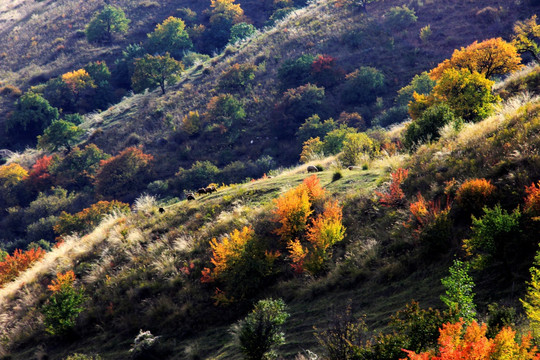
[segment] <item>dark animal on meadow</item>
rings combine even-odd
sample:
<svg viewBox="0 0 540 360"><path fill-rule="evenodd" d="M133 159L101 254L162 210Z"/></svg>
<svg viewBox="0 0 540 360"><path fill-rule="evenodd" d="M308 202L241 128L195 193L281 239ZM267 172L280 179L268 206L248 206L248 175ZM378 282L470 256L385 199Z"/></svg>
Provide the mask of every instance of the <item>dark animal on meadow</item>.
<svg viewBox="0 0 540 360"><path fill-rule="evenodd" d="M188 201L195 200L196 200L195 195L192 193L187 194L187 197L186 197Z"/></svg>
<svg viewBox="0 0 540 360"><path fill-rule="evenodd" d="M201 188L197 190L197 193L200 194L205 194L207 193L206 188Z"/></svg>
<svg viewBox="0 0 540 360"><path fill-rule="evenodd" d="M317 167L312 165L310 165L307 167L307 171L308 173L317 172L319 171Z"/></svg>
<svg viewBox="0 0 540 360"><path fill-rule="evenodd" d="M213 185L206 187L206 189L205 189L207 194L209 194L217 191L216 187Z"/></svg>
<svg viewBox="0 0 540 360"><path fill-rule="evenodd" d="M165 209L161 207L160 207L158 211L160 212L158 213L164 213L165 211Z"/></svg>
<svg viewBox="0 0 540 360"><path fill-rule="evenodd" d="M357 166L348 166L348 170L360 170L361 168Z"/></svg>

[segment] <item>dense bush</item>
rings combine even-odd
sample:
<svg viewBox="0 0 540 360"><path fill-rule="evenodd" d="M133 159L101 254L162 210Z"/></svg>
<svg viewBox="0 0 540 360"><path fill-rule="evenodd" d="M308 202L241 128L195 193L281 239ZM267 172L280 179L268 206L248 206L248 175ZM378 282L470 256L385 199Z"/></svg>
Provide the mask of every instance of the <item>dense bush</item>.
<svg viewBox="0 0 540 360"><path fill-rule="evenodd" d="M413 93L421 94L425 95L430 94L434 87L436 82L430 78L427 72L424 72L419 75L415 75L409 84L398 91L398 95L395 100L396 106L407 106L411 100L413 102Z"/></svg>
<svg viewBox="0 0 540 360"><path fill-rule="evenodd" d="M405 28L415 23L418 18L415 13L414 9L408 8L406 4L402 6L398 6L392 7L384 14L386 24L391 28L396 30L400 30Z"/></svg>
<svg viewBox="0 0 540 360"><path fill-rule="evenodd" d="M225 296L231 301L243 299L253 294L262 284L263 279L271 273L273 263L277 255L266 252L259 242L255 235L254 230L250 227L244 227L241 231L237 230L218 240L214 237L210 243L212 251L212 268L205 268L202 273L201 282L206 283L215 282L224 293L221 298Z"/></svg>
<svg viewBox="0 0 540 360"><path fill-rule="evenodd" d="M336 154L342 151L344 143L348 135L356 133L356 129L347 127L342 125L338 128L331 131L324 137L323 142L323 147L322 149L325 155L331 155Z"/></svg>
<svg viewBox="0 0 540 360"><path fill-rule="evenodd" d="M377 95L381 94L385 87L385 77L380 71L372 67L361 67L361 68L351 73L346 76L341 96L344 103L351 105L363 105L372 103L376 99Z"/></svg>
<svg viewBox="0 0 540 360"><path fill-rule="evenodd" d="M142 57L146 54L146 50L139 44L130 44L123 50L121 56L115 60L115 67L113 68L114 72L113 72L112 76L116 84L123 87L128 88L131 86L131 79L133 75L134 69L135 60Z"/></svg>
<svg viewBox="0 0 540 360"><path fill-rule="evenodd" d="M6 283L16 279L19 274L27 269L34 263L43 257L45 253L45 251L39 248L37 249L31 249L25 252L19 249L15 250L12 256L8 254L0 263L0 287Z"/></svg>
<svg viewBox="0 0 540 360"><path fill-rule="evenodd" d="M502 261L508 263L511 258L520 250L518 244L520 229L520 224L521 212L517 208L510 214L498 205L491 209L484 207L484 214L481 218L472 217L472 224L471 228L472 232L470 239L464 240L464 247L469 255L472 255L479 264L484 264L489 261Z"/></svg>
<svg viewBox="0 0 540 360"><path fill-rule="evenodd" d="M245 64L235 64L230 67L227 71L223 72L219 81L219 86L221 90L228 91L248 91L251 89L252 83L255 77L256 66L247 63Z"/></svg>
<svg viewBox="0 0 540 360"><path fill-rule="evenodd" d="M312 65L315 59L315 55L305 54L297 58L284 61L278 69L278 76L283 90L300 86L306 84L310 79Z"/></svg>
<svg viewBox="0 0 540 360"><path fill-rule="evenodd" d="M226 131L234 126L238 126L247 116L241 101L236 99L236 97L230 94L221 94L211 98L207 105L207 110L205 114L205 117L208 122L221 125L224 129Z"/></svg>
<svg viewBox="0 0 540 360"><path fill-rule="evenodd" d="M453 112L448 105L443 103L431 106L417 119L407 126L404 136L404 145L410 149L414 148L420 144L431 141L435 141L439 139L440 135L439 131L446 125L453 123L459 124L459 120L457 120Z"/></svg>
<svg viewBox="0 0 540 360"><path fill-rule="evenodd" d="M160 55L153 56L148 54L141 58L136 59L135 62L133 74L131 79L133 90L137 92L142 92L147 89L153 90L159 86L164 95L166 91L166 84L171 85L177 82L180 74L185 69L182 63L170 57L169 52L162 56Z"/></svg>
<svg viewBox="0 0 540 360"><path fill-rule="evenodd" d="M375 193L379 198L379 202L384 206L398 206L402 205L405 201L405 195L401 187L401 185L408 176L409 171L407 169L399 168L395 171L391 175L392 180L386 193L382 193L377 191Z"/></svg>
<svg viewBox="0 0 540 360"><path fill-rule="evenodd" d="M54 120L49 127L46 128L43 134L37 137L38 141L38 147L44 149L51 151L56 151L65 147L69 152L71 150L71 146L75 145L79 140L84 131L76 125L68 121L62 120Z"/></svg>
<svg viewBox="0 0 540 360"><path fill-rule="evenodd" d="M179 191L199 188L217 180L220 172L218 168L214 164L209 161L197 161L188 169L180 168L176 174L172 181L174 187Z"/></svg>
<svg viewBox="0 0 540 360"><path fill-rule="evenodd" d="M242 23L235 24L231 27L230 36L230 41L231 43L235 43L247 38L254 34L256 32L256 28L251 24L248 24L244 22L240 22Z"/></svg>
<svg viewBox="0 0 540 360"><path fill-rule="evenodd" d="M364 133L351 133L347 134L345 140L343 144L343 148L342 152L339 157L340 162L345 166L355 166L360 164L361 160L365 157L370 157L377 150L375 145L373 141Z"/></svg>
<svg viewBox="0 0 540 360"><path fill-rule="evenodd" d="M298 141L303 143L309 139L318 137L322 139L330 132L336 129L338 125L335 121L331 118L322 122L318 114L314 114L305 120L305 122L301 125L296 134Z"/></svg>
<svg viewBox="0 0 540 360"><path fill-rule="evenodd" d="M336 63L337 59L331 56L327 55L318 55L314 60L311 66L311 77L316 84L327 88L333 86L337 84L341 81L344 76L344 71L338 67Z"/></svg>
<svg viewBox="0 0 540 360"><path fill-rule="evenodd" d="M114 157L101 161L99 169L95 176L95 189L98 195L105 198L128 199L132 199L138 195L137 192L145 188L151 176L153 156L148 154L144 154L140 148L131 147L124 150Z"/></svg>
<svg viewBox="0 0 540 360"><path fill-rule="evenodd" d="M277 119L280 123L275 127L280 130L278 136L285 137L291 136L298 128L300 124L312 115L321 113L323 101L325 97L325 89L312 84L308 84L287 90L283 95L276 107L276 115Z"/></svg>
<svg viewBox="0 0 540 360"><path fill-rule="evenodd" d="M59 111L50 105L48 101L38 94L31 92L27 92L19 98L15 104L15 109L8 119L6 123L9 133L15 137L24 141L33 140L39 135L55 120L59 119Z"/></svg>
<svg viewBox="0 0 540 360"><path fill-rule="evenodd" d="M285 303L281 300L266 299L260 300L256 303L254 309L238 324L239 328L237 334L241 350L244 354L246 359L255 360L269 359L275 357L275 348L285 342L284 334L282 328L289 315L286 311Z"/></svg>
<svg viewBox="0 0 540 360"><path fill-rule="evenodd" d="M493 198L496 187L492 185L490 180L482 179L469 179L462 183L456 192L456 201L459 206L469 214L472 213L477 213L486 205L490 205Z"/></svg>

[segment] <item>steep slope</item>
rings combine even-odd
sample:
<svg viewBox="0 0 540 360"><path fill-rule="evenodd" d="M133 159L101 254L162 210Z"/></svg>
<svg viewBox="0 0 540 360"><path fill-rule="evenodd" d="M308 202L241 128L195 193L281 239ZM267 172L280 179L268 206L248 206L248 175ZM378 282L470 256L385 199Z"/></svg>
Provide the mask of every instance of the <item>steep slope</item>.
<svg viewBox="0 0 540 360"><path fill-rule="evenodd" d="M74 352L99 353L108 358L125 358L132 340L141 328L163 337L162 358L240 358L228 332L229 327L249 309L250 301L216 306L214 288L200 281L202 268L208 266L210 254L209 240L246 225L252 225L258 238L271 249L276 240L272 199L306 178L305 166L271 178L223 188L194 202L183 201L163 207L165 212L157 211L160 205L150 198L138 200L135 214L111 216L89 235L69 238L34 267L0 290L3 338L15 358L24 358L34 353L42 341L48 344L43 350L56 359ZM320 172L318 177L328 193L342 202L347 236L334 250L333 261L324 275L315 278L293 275L287 259L279 260L276 274L267 278L255 297L283 297L292 315L287 326L287 343L282 350L288 357L307 349L322 352L312 334L312 326L324 327L331 309L345 306L349 297L356 314L365 313L371 329L384 329L390 315L412 299L419 300L423 306L441 306L438 298L443 291L439 281L445 274L451 258L461 252L461 241L471 235L465 209L453 203L450 214L452 230L437 251L415 229L407 206L381 207L372 192L387 177L387 173L401 166L408 167L410 172L405 187L409 204L416 201L414 195L421 191L428 200L447 196L448 182L486 176L497 186L497 201L509 210L522 205L526 186L539 180L538 154L540 118L539 98L515 93L494 116L476 124L469 124L459 132L450 128L445 131L440 141L426 145L410 156L381 157L372 161L368 170L344 170L342 179L332 182L333 171ZM74 269L80 283L92 296L79 320L73 337L64 339L44 337L39 309L48 297L46 287L55 273ZM523 232L526 236L519 249L528 255L511 264L511 273L500 262L474 272L478 309L484 313L488 303L496 301L516 306L524 288L527 272L536 243L533 235L539 224L524 222ZM335 160L330 158L323 165L328 166ZM474 162L472 154L479 154Z"/></svg>

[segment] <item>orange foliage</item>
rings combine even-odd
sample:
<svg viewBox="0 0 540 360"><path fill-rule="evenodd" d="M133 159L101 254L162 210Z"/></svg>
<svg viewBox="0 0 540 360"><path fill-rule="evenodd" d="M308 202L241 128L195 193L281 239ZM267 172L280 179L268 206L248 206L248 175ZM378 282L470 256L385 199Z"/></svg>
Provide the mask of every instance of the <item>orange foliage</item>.
<svg viewBox="0 0 540 360"><path fill-rule="evenodd" d="M428 201L423 197L421 193L418 193L416 202L411 203L409 207L412 217L418 225L417 231L419 231L423 228L432 223L444 212L449 212L450 208L450 203L448 203L445 209L441 209L440 202L432 200Z"/></svg>
<svg viewBox="0 0 540 360"><path fill-rule="evenodd" d="M273 200L276 206L272 213L275 215L274 221L279 222L282 226L275 231L283 240L288 241L295 238L306 229L307 221L313 210L311 210L310 196L309 198L307 187L302 185L290 190L277 199Z"/></svg>
<svg viewBox="0 0 540 360"><path fill-rule="evenodd" d="M320 184L319 178L314 174L309 177L305 178L303 182L300 186L305 187L311 202L316 202L314 201L322 200L325 196L325 190Z"/></svg>
<svg viewBox="0 0 540 360"><path fill-rule="evenodd" d="M451 58L446 60L441 63L434 69L429 74L432 79L438 80L446 70L453 68L458 70L463 68L468 69L471 73L476 72L483 74L487 79L495 75L500 75L520 69L523 65L521 63L521 58L517 51L516 47L500 38L492 38L479 43L476 41L466 48L456 49Z"/></svg>
<svg viewBox="0 0 540 360"><path fill-rule="evenodd" d="M439 355L433 355L427 352L417 354L408 350L404 350L408 355L408 359L413 360L504 360L509 359L518 360L540 359L537 348L531 345L531 335L524 336L519 344L516 340L516 333L509 327L503 328L492 340L486 337L487 326L485 324L479 325L475 320L464 330L464 323L462 319L461 321L454 324L449 323L444 325L440 330L439 343Z"/></svg>
<svg viewBox="0 0 540 360"><path fill-rule="evenodd" d="M305 259L308 254L308 249L304 248L298 239L293 240L295 241L289 241L287 245L287 249L289 250L289 257L292 261L291 266L295 272L295 273L300 274L304 272L304 265Z"/></svg>
<svg viewBox="0 0 540 360"><path fill-rule="evenodd" d="M490 198L493 193L497 188L493 185L492 185L490 180L488 180L481 178L483 179L471 179L464 182L459 188L456 193L456 200L459 205L464 208L469 210L474 209L485 204Z"/></svg>
<svg viewBox="0 0 540 360"><path fill-rule="evenodd" d="M48 285L48 289L53 292L58 292L67 287L71 287L73 283L75 280L75 276L74 272L70 270L63 274L61 273L57 273L57 277L54 281L53 279L50 285Z"/></svg>
<svg viewBox="0 0 540 360"><path fill-rule="evenodd" d="M384 194L380 192L375 192L376 195L380 197L379 201L381 205L386 206L397 206L403 204L404 198L405 200L405 195L401 187L402 182L408 177L408 169L399 168L391 174L392 180L388 192Z"/></svg>
<svg viewBox="0 0 540 360"><path fill-rule="evenodd" d="M540 215L540 180L537 185L533 183L529 186L526 187L526 191L527 195L525 198L525 205L524 207L525 211L537 216Z"/></svg>
<svg viewBox="0 0 540 360"><path fill-rule="evenodd" d="M215 279L225 272L232 262L238 261L242 256L249 241L251 241L254 235L254 230L250 227L244 226L241 232L236 228L230 235L230 237L226 237L219 243L215 237L211 240L210 245L212 249L212 257L211 261L214 266L212 273L205 269L203 271L203 277L202 282L209 282L210 279Z"/></svg>
<svg viewBox="0 0 540 360"><path fill-rule="evenodd" d="M44 256L45 252L42 248L38 248L36 249L31 249L23 253L20 249L15 250L14 255L7 255L3 262L0 262L0 286L15 279L19 274L27 269L35 262Z"/></svg>

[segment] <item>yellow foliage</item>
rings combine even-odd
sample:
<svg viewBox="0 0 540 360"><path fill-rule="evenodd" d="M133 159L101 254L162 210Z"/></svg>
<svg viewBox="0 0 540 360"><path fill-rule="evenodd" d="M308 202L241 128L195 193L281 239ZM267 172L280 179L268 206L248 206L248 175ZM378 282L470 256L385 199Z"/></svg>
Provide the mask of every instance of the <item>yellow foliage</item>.
<svg viewBox="0 0 540 360"><path fill-rule="evenodd" d="M66 73L62 75L62 80L70 89L73 93L78 94L82 91L88 88L95 88L96 86L92 78L85 69L80 69L75 71Z"/></svg>
<svg viewBox="0 0 540 360"><path fill-rule="evenodd" d="M224 18L231 21L236 23L241 19L245 12L241 8L240 4L234 4L235 0L211 0L212 15L210 19L210 23L212 24Z"/></svg>
<svg viewBox="0 0 540 360"><path fill-rule="evenodd" d="M211 261L214 266L212 277L215 278L225 271L226 271L231 262L240 259L248 242L253 238L254 232L252 228L245 226L240 232L237 228L231 233L229 237L225 237L220 243L214 237L210 243L212 250L212 257Z"/></svg>
<svg viewBox="0 0 540 360"><path fill-rule="evenodd" d="M23 167L16 163L11 163L11 164L0 166L0 186L5 188L6 187L15 185L21 181L28 176L28 172Z"/></svg>
<svg viewBox="0 0 540 360"><path fill-rule="evenodd" d="M300 163L306 163L310 161L317 155L322 154L323 147L323 143L318 136L315 138L311 138L307 140L303 143L303 147L302 151L300 155Z"/></svg>
<svg viewBox="0 0 540 360"><path fill-rule="evenodd" d="M308 254L308 249L304 248L298 239L293 240L295 241L289 241L287 245L287 249L289 250L289 257L293 263L291 265L296 273L302 273L304 270L304 263L305 259Z"/></svg>
<svg viewBox="0 0 540 360"><path fill-rule="evenodd" d="M71 286L75 280L75 275L73 271L67 271L67 272L63 274L61 273L57 273L57 277L54 281L53 279L50 286L49 284L47 288L53 292L58 292L67 287Z"/></svg>
<svg viewBox="0 0 540 360"><path fill-rule="evenodd" d="M501 38L492 38L479 43L476 41L467 47L459 50L455 50L451 58L444 61L429 73L430 77L434 80L439 80L444 72L449 69L468 69L471 73L476 72L483 74L487 79L495 75L500 75L515 71L522 67L521 58L515 46L505 41Z"/></svg>

